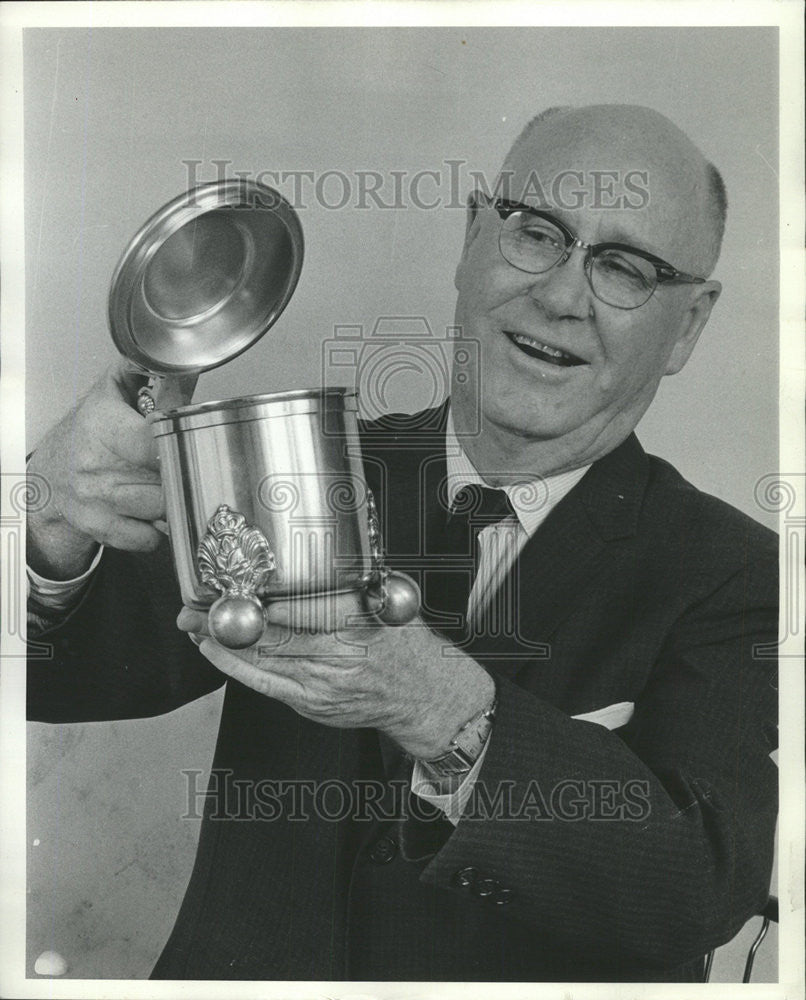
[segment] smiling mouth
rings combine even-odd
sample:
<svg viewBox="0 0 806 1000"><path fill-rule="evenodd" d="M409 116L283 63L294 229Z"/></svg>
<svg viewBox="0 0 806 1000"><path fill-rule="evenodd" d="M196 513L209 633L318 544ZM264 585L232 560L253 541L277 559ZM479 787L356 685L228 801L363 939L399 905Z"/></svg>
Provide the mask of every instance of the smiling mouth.
<svg viewBox="0 0 806 1000"><path fill-rule="evenodd" d="M572 354L542 343L534 338L521 333L515 333L504 330L505 335L523 353L531 357L558 367L570 367L585 364L583 360Z"/></svg>

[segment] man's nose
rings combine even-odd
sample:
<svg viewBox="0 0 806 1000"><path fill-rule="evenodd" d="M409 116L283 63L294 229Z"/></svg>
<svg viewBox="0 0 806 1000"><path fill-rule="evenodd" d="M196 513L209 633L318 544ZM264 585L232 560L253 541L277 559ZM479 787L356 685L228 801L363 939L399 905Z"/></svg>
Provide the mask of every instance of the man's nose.
<svg viewBox="0 0 806 1000"><path fill-rule="evenodd" d="M565 318L586 319L590 316L594 297L585 268L586 251L579 249L572 249L567 257L547 271L533 276L530 292L531 297L542 306L551 317L558 319Z"/></svg>

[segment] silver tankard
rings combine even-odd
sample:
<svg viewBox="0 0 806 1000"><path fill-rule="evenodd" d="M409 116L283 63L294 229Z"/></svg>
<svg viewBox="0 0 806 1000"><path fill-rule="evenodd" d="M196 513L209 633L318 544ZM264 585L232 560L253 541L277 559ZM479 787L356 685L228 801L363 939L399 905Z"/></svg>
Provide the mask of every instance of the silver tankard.
<svg viewBox="0 0 806 1000"><path fill-rule="evenodd" d="M258 395L158 410L161 378L199 373L219 366L249 348L273 325L294 292L302 265L304 237L293 207L273 189L248 180L228 180L200 186L171 201L148 220L128 245L113 275L109 299L109 326L115 345L149 380L138 396L137 407L150 423L157 442L172 551L182 598L188 607L210 610L210 634L231 649L253 645L263 632L265 603L270 600L354 591L365 608L386 624L405 624L419 609L419 592L413 581L384 567L376 506L364 478L358 434L356 392L348 389L313 389Z"/></svg>

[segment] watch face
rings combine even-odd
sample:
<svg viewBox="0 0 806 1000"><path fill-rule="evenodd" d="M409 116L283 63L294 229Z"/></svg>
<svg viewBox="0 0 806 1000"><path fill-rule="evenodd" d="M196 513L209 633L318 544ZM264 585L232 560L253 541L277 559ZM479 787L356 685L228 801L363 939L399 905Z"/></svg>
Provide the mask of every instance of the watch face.
<svg viewBox="0 0 806 1000"><path fill-rule="evenodd" d="M421 761L427 772L443 777L468 772L478 759L489 736L492 726L494 706L464 726L452 742L452 749L436 761Z"/></svg>
<svg viewBox="0 0 806 1000"><path fill-rule="evenodd" d="M435 762L421 762L427 773L440 777L445 777L470 772L474 762L460 748L456 748L447 755Z"/></svg>
<svg viewBox="0 0 806 1000"><path fill-rule="evenodd" d="M483 716L476 724L463 731L454 740L456 746L474 759L478 756L488 736L492 726L492 720Z"/></svg>

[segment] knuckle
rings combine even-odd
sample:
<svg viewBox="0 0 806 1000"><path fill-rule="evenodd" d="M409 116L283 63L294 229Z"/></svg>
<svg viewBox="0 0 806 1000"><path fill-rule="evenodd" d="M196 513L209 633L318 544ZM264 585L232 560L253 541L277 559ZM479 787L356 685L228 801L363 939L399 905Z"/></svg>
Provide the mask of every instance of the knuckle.
<svg viewBox="0 0 806 1000"><path fill-rule="evenodd" d="M83 475L78 475L74 480L72 484L72 492L77 500L83 504L93 501L97 499L97 486L92 480Z"/></svg>
<svg viewBox="0 0 806 1000"><path fill-rule="evenodd" d="M92 531L92 535L99 544L112 547L115 547L114 543L115 539L113 531L107 527L97 527Z"/></svg>
<svg viewBox="0 0 806 1000"><path fill-rule="evenodd" d="M120 547L119 542L119 533L117 529L117 520L111 512L96 512L95 517L93 518L91 534L99 543L113 547Z"/></svg>
<svg viewBox="0 0 806 1000"><path fill-rule="evenodd" d="M155 530L149 531L144 534L139 548L143 551L148 552L153 552L159 547L161 540L159 533Z"/></svg>

